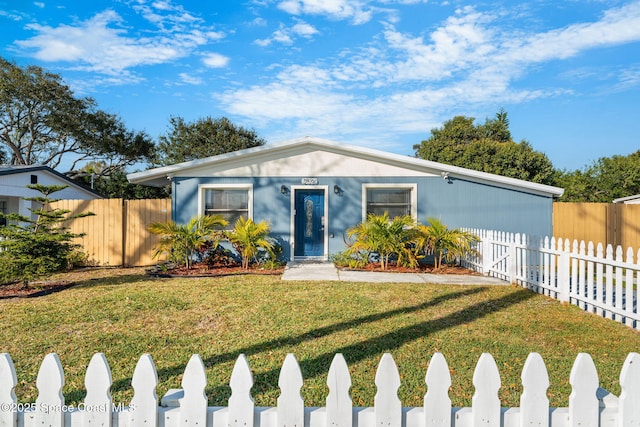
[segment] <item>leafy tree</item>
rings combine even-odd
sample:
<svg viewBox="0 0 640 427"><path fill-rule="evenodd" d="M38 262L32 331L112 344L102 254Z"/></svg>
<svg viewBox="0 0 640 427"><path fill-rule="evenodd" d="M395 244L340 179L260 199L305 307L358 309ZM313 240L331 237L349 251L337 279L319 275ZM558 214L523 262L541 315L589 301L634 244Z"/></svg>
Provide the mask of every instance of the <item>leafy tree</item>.
<svg viewBox="0 0 640 427"><path fill-rule="evenodd" d="M240 217L236 222L233 229L227 233L227 237L241 257L243 269L248 269L251 260L256 258L261 249L268 251L274 260L276 257L274 251L275 245L274 241L269 237L270 229L269 223L264 220L256 223L251 219L247 219Z"/></svg>
<svg viewBox="0 0 640 427"><path fill-rule="evenodd" d="M411 216L407 215L390 218L387 212L381 215L369 214L367 220L347 230L347 237L354 240L347 251L347 254L356 257L364 255L368 258L369 254L375 253L379 255L381 269L385 271L390 259L395 254L398 258L398 264L410 267L416 267L418 262L414 252L411 248L411 244L413 237L413 229L415 222Z"/></svg>
<svg viewBox="0 0 640 427"><path fill-rule="evenodd" d="M87 160L102 161L107 165L101 172L105 174L148 158L153 151L153 143L146 133L129 131L118 117L97 109L95 101L90 98L78 98L57 74L50 73L37 66L20 67L0 57L0 142L10 156L9 162L13 165L24 165L41 164L56 168L62 164L63 159L72 160L70 172L77 172L77 168ZM75 173L67 173L73 178Z"/></svg>
<svg viewBox="0 0 640 427"><path fill-rule="evenodd" d="M209 215L207 216L198 216L191 218L187 224L178 224L172 221L164 223L158 222L150 224L148 228L150 232L160 236L160 240L154 250L153 258L156 258L164 254L168 255L169 260L177 263L186 265L187 269L190 269L192 265L192 258L199 249L209 242L213 242L212 249L214 251L223 236L219 228L227 225L227 221L220 215Z"/></svg>
<svg viewBox="0 0 640 427"><path fill-rule="evenodd" d="M563 187L566 191L560 200L565 201L598 202L610 202L614 199L633 195L640 194L640 150L626 156L616 155L609 157L603 157L599 159L590 166L583 169L570 172L563 172L557 177L556 185Z"/></svg>
<svg viewBox="0 0 640 427"><path fill-rule="evenodd" d="M430 138L414 146L417 157L429 160L539 183L552 184L555 178L555 174L552 163L545 154L534 150L528 142L524 141L517 143L512 140L507 113L501 109L496 115L496 119L486 119L484 124L474 125L475 118L457 116L443 124L442 128L432 129Z"/></svg>
<svg viewBox="0 0 640 427"><path fill-rule="evenodd" d="M168 165L221 154L248 148L264 145L266 141L258 136L255 131L236 126L228 118L213 119L209 116L188 124L182 117L170 117L171 130L165 135L160 137L154 162L157 165Z"/></svg>
<svg viewBox="0 0 640 427"><path fill-rule="evenodd" d="M154 187L135 184L130 183L127 179L126 174L123 168L115 169L109 174L105 174L103 170L107 166L102 162L90 162L83 167L81 176L75 178L75 181L84 186L91 188L103 196L109 198L120 198L128 200L135 199L145 199L168 198L171 196L171 188L169 184L164 187Z"/></svg>
<svg viewBox="0 0 640 427"><path fill-rule="evenodd" d="M478 237L471 233L458 229L450 229L437 218L430 217L426 219L429 225L419 224L416 229L416 236L415 241L417 248L425 253L434 255L434 268L439 269L442 265L443 260L450 262L469 253L473 252L472 245L474 242L478 241Z"/></svg>
<svg viewBox="0 0 640 427"><path fill-rule="evenodd" d="M8 224L0 228L0 279L4 281L20 279L23 283L23 287L27 287L30 281L64 269L68 267L70 256L80 246L72 243L72 239L82 235L69 232L63 225L64 222L73 219L93 215L91 212L72 215L68 215L70 211L61 209L50 209L49 204L59 200L51 198L50 195L67 187L61 186L27 185L28 188L38 191L42 195L25 199L33 202L36 207L30 208L32 216L26 216L15 213L0 215L8 220Z"/></svg>

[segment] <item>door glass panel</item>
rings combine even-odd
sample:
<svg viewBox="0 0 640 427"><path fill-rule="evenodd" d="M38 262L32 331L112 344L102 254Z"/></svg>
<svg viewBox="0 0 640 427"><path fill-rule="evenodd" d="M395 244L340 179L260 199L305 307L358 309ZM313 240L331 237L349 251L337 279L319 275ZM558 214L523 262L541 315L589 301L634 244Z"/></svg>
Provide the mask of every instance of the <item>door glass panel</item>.
<svg viewBox="0 0 640 427"><path fill-rule="evenodd" d="M305 237L313 237L313 209L314 211L313 201L308 198L305 202L305 213L306 217L305 224Z"/></svg>

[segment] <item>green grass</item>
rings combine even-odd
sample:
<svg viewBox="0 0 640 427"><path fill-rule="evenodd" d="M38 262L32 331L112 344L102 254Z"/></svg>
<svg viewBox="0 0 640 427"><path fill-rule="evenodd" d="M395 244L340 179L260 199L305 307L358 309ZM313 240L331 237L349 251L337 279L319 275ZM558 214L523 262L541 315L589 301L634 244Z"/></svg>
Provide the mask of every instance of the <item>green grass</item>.
<svg viewBox="0 0 640 427"><path fill-rule="evenodd" d="M423 381L431 355L437 351L444 353L452 374L451 398L454 406L469 406L473 394L472 375L480 354L487 351L495 357L502 379L501 397L503 406L519 406L521 369L529 352L541 352L552 380L549 395L552 406L568 406L570 371L578 352L590 352L597 366L602 387L619 394L618 375L628 352L640 350L640 334L624 326L516 287L462 286L410 284L376 284L333 282L281 282L278 277L245 276L210 279L150 279L140 274L91 280L59 293L32 299L0 300L0 352L10 352L18 374L17 396L22 403L36 400L35 379L42 359L49 351L59 353L66 375L64 393L68 404L83 401L85 368L94 352L104 352L110 364L114 381L112 392L115 403L128 403L132 396L131 376L139 356L149 352L155 361L160 381L157 395L162 396L168 388L179 388L184 367L193 353L200 354L207 368L209 401L213 405L226 405L230 392L228 383L235 360L240 353L246 353L256 381L252 391L257 406L276 406L278 374L286 353L295 353L306 381L302 391L307 406L323 406L327 394L326 375L335 352L344 353L352 376L352 395L355 406L372 406L375 393L374 375L382 353L392 352L403 380L399 393L404 406L421 406L426 387Z"/></svg>

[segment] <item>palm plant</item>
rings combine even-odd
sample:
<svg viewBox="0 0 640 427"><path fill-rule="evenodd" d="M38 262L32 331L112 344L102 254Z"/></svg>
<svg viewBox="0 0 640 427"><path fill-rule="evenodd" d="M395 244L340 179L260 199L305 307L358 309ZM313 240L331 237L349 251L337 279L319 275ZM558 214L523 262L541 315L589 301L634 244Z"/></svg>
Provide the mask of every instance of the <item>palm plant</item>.
<svg viewBox="0 0 640 427"><path fill-rule="evenodd" d="M275 256L273 252L275 245L273 241L269 236L270 230L270 224L264 220L257 223L251 219L247 219L240 217L236 222L233 229L227 233L227 237L241 257L243 269L248 269L251 259L255 259L261 248L267 250L273 258Z"/></svg>
<svg viewBox="0 0 640 427"><path fill-rule="evenodd" d="M472 244L479 240L477 236L469 232L459 229L450 229L438 219L433 217L427 218L428 225L421 224L416 227L415 243L418 250L422 250L426 254L434 254L434 268L439 269L442 265L443 260L450 262L467 254L474 252Z"/></svg>
<svg viewBox="0 0 640 427"><path fill-rule="evenodd" d="M187 224L178 224L172 221L164 223L157 222L149 225L148 230L152 233L160 236L160 240L154 249L153 257L156 258L163 254L167 254L170 260L180 264L184 263L189 270L192 264L191 260L196 251L197 251L208 242L213 242L213 248L215 249L223 237L220 228L225 226L229 223L220 215L208 215L206 216L198 216L191 218Z"/></svg>
<svg viewBox="0 0 640 427"><path fill-rule="evenodd" d="M354 240L347 251L348 255L362 256L363 254L368 258L369 254L375 253L379 254L381 270L385 270L388 265L390 257L395 254L398 258L398 264L413 267L418 264L414 252L410 248L413 237L413 230L415 223L412 217L407 215L390 218L387 212L381 215L369 214L367 220L347 230L347 237Z"/></svg>

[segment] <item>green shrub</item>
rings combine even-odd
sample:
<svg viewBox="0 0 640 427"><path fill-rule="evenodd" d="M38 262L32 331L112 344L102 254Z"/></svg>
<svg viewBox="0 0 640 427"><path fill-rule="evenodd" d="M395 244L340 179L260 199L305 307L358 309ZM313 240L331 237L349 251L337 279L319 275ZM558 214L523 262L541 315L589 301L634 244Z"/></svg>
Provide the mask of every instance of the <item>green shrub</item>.
<svg viewBox="0 0 640 427"><path fill-rule="evenodd" d="M61 186L29 185L26 187L40 192L40 196L24 199L42 207L29 209L32 215L26 216L16 213L0 215L7 220L7 225L0 228L0 281L4 282L16 280L22 281L24 287L28 286L29 282L55 272L66 270L69 266L69 261L76 258L73 254L80 249L80 245L72 243L73 239L83 235L72 233L62 224L66 221L95 214L88 212L69 216L70 211L61 209L51 209L50 204L59 200L51 198L50 195L67 187Z"/></svg>
<svg viewBox="0 0 640 427"><path fill-rule="evenodd" d="M411 216L407 215L390 218L387 212L382 215L369 214L366 221L348 229L347 234L348 239L355 239L345 253L359 259L368 259L370 254L375 253L379 256L381 270L385 270L391 258L395 256L399 265L410 267L417 267L418 261L412 243L414 235L415 222Z"/></svg>
<svg viewBox="0 0 640 427"><path fill-rule="evenodd" d="M239 254L242 260L242 268L247 270L252 260L256 262L261 250L266 250L270 255L273 254L275 242L269 237L270 229L269 223L263 220L256 224L252 219L247 219L240 217L236 222L233 229L227 232L227 238L232 244L234 248ZM273 256L274 260L277 257Z"/></svg>
<svg viewBox="0 0 640 427"><path fill-rule="evenodd" d="M172 221L164 223L158 222L150 224L148 228L150 232L160 236L160 240L154 250L154 259L164 254L169 260L181 265L184 264L188 269L191 268L193 258L197 251L209 242L213 242L214 249L224 236L220 229L228 224L226 220L220 215L211 215L207 216L198 216L191 218L187 224L178 224Z"/></svg>

